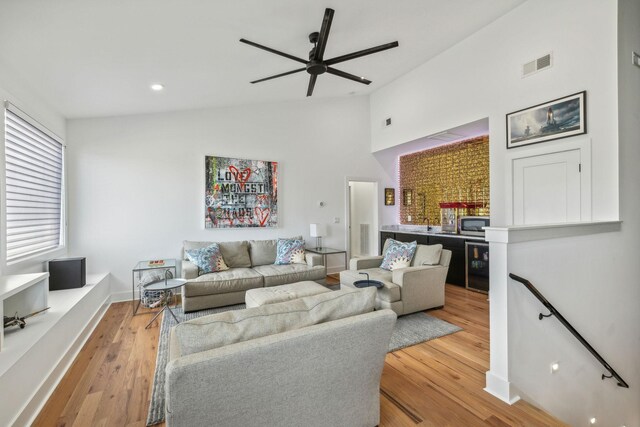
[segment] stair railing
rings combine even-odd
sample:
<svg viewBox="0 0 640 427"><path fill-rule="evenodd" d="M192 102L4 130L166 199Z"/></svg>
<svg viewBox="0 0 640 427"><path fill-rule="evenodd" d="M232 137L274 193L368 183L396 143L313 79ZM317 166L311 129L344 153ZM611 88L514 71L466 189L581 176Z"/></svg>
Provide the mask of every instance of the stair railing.
<svg viewBox="0 0 640 427"><path fill-rule="evenodd" d="M551 312L547 315L540 313L538 317L540 321L547 317L554 315L590 353L599 361L610 374L610 375L602 374L601 380L614 377L618 382L618 386L626 388L630 387L620 376L578 332L532 284L528 280L511 273L510 272L509 277L514 280L521 283Z"/></svg>

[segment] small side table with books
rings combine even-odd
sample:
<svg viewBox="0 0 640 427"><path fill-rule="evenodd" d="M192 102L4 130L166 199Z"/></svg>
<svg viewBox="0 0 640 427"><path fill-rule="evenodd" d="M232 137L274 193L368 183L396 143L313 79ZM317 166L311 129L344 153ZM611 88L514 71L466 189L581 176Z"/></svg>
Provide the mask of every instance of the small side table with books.
<svg viewBox="0 0 640 427"><path fill-rule="evenodd" d="M177 259L164 259L162 260L148 260L138 262L132 270L132 297L133 315L136 315L141 304L148 307L159 301L163 298L163 290L156 290L147 288L153 283L165 282L165 279L174 279L177 274ZM149 300L155 292L154 301ZM138 298L136 298L136 287L138 290ZM166 276L171 273L170 277Z"/></svg>

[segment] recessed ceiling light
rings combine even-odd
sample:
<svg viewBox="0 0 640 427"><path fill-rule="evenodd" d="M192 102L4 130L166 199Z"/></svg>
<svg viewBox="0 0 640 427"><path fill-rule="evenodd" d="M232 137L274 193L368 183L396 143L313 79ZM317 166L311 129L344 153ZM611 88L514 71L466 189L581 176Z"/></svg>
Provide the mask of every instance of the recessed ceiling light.
<svg viewBox="0 0 640 427"><path fill-rule="evenodd" d="M160 91L164 89L164 86L162 84L156 83L150 86L153 91Z"/></svg>

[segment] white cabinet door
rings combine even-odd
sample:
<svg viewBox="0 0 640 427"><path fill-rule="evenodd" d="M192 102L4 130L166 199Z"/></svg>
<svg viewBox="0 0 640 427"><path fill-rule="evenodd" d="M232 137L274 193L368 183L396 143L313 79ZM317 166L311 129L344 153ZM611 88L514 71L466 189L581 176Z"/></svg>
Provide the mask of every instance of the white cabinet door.
<svg viewBox="0 0 640 427"><path fill-rule="evenodd" d="M542 224L572 222L581 220L581 169L580 149L566 151L517 159L513 160L513 220L515 225L532 224Z"/></svg>

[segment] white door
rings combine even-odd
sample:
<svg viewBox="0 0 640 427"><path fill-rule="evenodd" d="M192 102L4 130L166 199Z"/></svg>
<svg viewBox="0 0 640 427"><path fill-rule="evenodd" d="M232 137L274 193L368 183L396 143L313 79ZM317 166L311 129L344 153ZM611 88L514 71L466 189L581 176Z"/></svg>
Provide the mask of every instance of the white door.
<svg viewBox="0 0 640 427"><path fill-rule="evenodd" d="M580 149L566 151L523 158L515 159L513 165L513 221L515 225L560 223L581 221L581 168Z"/></svg>

